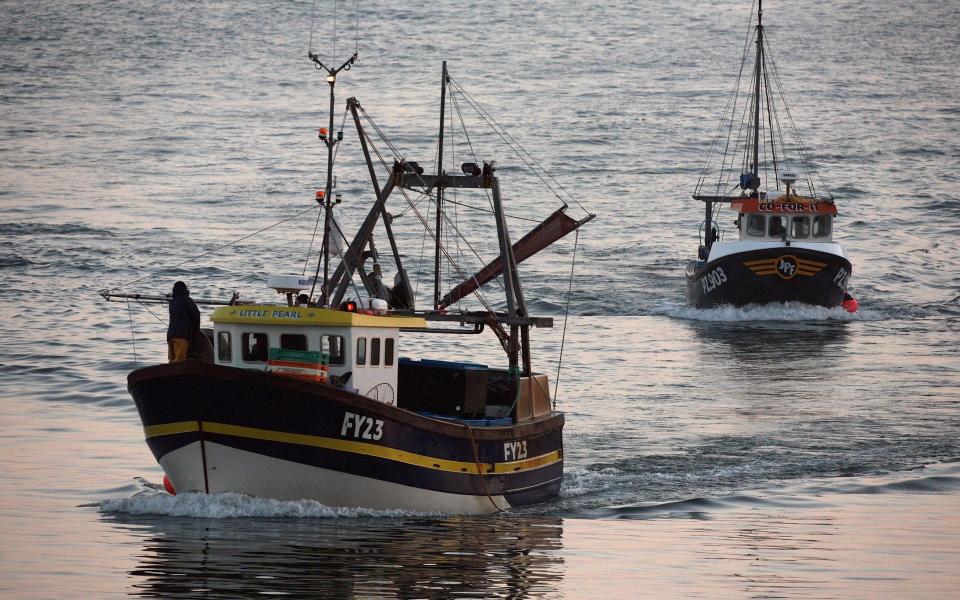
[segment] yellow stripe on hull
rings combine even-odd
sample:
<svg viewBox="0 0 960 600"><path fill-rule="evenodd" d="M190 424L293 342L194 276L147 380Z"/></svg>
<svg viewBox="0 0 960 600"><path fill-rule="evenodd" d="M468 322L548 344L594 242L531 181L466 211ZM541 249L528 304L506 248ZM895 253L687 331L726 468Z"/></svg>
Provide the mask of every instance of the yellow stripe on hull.
<svg viewBox="0 0 960 600"><path fill-rule="evenodd" d="M376 457L426 468L458 473L477 473L477 463L435 458L393 448L362 442L299 434L211 422L186 421L144 427L146 438L199 431L202 423L202 431L244 438L303 445ZM497 463L479 463L483 474L512 473L543 467L561 460L562 452L558 450L538 456L516 461Z"/></svg>

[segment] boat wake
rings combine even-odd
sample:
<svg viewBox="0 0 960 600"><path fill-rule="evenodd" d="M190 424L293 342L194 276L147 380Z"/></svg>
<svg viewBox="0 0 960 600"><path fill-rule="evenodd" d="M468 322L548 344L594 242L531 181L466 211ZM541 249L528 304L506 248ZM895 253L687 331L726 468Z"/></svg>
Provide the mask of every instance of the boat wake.
<svg viewBox="0 0 960 600"><path fill-rule="evenodd" d="M902 495L953 494L960 490L960 462L936 463L912 469L913 477L902 473L862 477L849 481L833 479L791 490L758 490L748 493L737 492L733 493L671 500L649 503L626 503L603 506L574 508L574 517L592 519L616 519L641 520L659 518L684 518L707 519L719 512L759 508L799 510L826 506L843 501L841 497L855 495L898 494ZM563 498L595 492L603 486L600 481L578 476L576 485L564 486ZM610 478L605 476L606 483L610 484Z"/></svg>
<svg viewBox="0 0 960 600"><path fill-rule="evenodd" d="M829 308L798 303L788 302L781 304L747 305L742 307L724 306L708 309L699 309L692 307L686 307L667 309L664 314L677 319L715 322L800 321L882 321L890 317L884 312L861 308L855 313L848 312L841 307Z"/></svg>
<svg viewBox="0 0 960 600"><path fill-rule="evenodd" d="M598 494L603 492L616 485L622 480L623 472L615 467L606 467L600 470L591 470L584 467L568 467L565 473L560 493L560 499L566 499Z"/></svg>
<svg viewBox="0 0 960 600"><path fill-rule="evenodd" d="M134 515L157 515L177 517L222 519L237 518L367 518L371 517L392 518L439 516L439 513L427 513L399 510L376 510L360 508L329 507L313 500L303 499L293 501L254 497L237 493L206 494L198 492L188 492L173 496L166 492L160 484L156 484L137 478L139 490L132 497L103 500L95 505L102 513L116 513Z"/></svg>

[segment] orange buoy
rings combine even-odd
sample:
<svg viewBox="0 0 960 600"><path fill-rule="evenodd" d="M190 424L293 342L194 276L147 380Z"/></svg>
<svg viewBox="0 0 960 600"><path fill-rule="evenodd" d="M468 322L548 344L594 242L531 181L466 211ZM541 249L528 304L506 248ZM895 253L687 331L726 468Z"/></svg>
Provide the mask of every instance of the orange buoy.
<svg viewBox="0 0 960 600"><path fill-rule="evenodd" d="M857 312L858 308L858 301L849 294L845 292L844 298L841 305L846 311L852 313Z"/></svg>
<svg viewBox="0 0 960 600"><path fill-rule="evenodd" d="M177 494L168 476L165 474L163 478L163 485L166 491L170 494L174 496Z"/></svg>

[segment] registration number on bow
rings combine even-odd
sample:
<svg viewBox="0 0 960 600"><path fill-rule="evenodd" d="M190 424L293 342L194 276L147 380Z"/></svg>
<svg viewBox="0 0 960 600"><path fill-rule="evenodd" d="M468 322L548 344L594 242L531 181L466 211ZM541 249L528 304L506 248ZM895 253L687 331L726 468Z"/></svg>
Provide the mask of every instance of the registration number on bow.
<svg viewBox="0 0 960 600"><path fill-rule="evenodd" d="M341 437L351 437L376 441L382 439L384 421L345 411L341 429Z"/></svg>

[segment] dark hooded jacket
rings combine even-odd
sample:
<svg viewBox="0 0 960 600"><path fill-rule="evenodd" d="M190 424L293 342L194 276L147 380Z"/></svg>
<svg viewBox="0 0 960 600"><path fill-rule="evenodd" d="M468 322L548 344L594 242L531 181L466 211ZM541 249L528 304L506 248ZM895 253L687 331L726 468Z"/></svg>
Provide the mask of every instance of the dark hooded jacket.
<svg viewBox="0 0 960 600"><path fill-rule="evenodd" d="M169 306L169 323L167 335L167 339L180 338L192 340L200 329L200 315L199 310L194 302L189 296L189 290L183 282L179 281L173 286L172 299Z"/></svg>

